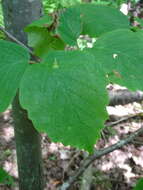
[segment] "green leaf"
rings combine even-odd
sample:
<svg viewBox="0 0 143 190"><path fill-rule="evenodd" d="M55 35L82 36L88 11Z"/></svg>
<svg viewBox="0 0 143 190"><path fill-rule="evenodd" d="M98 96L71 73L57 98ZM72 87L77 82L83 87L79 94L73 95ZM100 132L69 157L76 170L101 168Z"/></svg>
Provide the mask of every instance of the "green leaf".
<svg viewBox="0 0 143 190"><path fill-rule="evenodd" d="M82 148L91 152L96 141L99 137L100 130L104 127L104 122L107 118L106 108L104 107L108 104L108 100L106 90L106 80L101 71L96 66L94 56L88 53L77 51L70 51L68 52L61 51L57 52L51 52L45 59L43 63L29 66L24 75L20 88L20 102L23 107L28 110L29 117L33 122L36 129L42 132L46 132L51 139L56 142L61 142L67 145L71 145L77 147Z"/></svg>
<svg viewBox="0 0 143 190"><path fill-rule="evenodd" d="M143 178L140 178L137 183L133 190L142 190L143 188Z"/></svg>
<svg viewBox="0 0 143 190"><path fill-rule="evenodd" d="M141 89L143 90L142 80L143 80L143 48L143 32L136 32L136 33L129 30L127 30L121 29L123 30L119 30L113 31L101 36L96 42L93 49L89 50L93 53L97 60L100 64L109 80L109 81L123 85L133 90Z"/></svg>
<svg viewBox="0 0 143 190"><path fill-rule="evenodd" d="M124 28L129 28L129 22L127 16L126 16L118 10L112 7L100 5L90 4L80 4L67 9L65 10L67 11L62 12L59 19L59 25L57 29L57 32L64 41L66 43L70 45L76 45L77 41L77 37L78 38L80 34L87 34L91 36L91 37L95 37L99 36L104 33L114 30Z"/></svg>
<svg viewBox="0 0 143 190"><path fill-rule="evenodd" d="M74 8L81 12L80 13L83 25L83 29L82 33L90 35L92 37L100 36L102 34L113 30L125 28L129 28L129 22L127 16L126 16L118 10L112 7L101 5L96 5L89 3L91 4L82 4Z"/></svg>
<svg viewBox="0 0 143 190"><path fill-rule="evenodd" d="M37 56L42 57L44 57L49 51L50 50L57 50L64 49L65 45L61 39L60 38L51 36L47 29L47 28L34 27L30 27L26 29L26 32L28 32L28 44L29 46L34 48L34 52Z"/></svg>
<svg viewBox="0 0 143 190"><path fill-rule="evenodd" d="M22 47L18 46L18 45L11 42L0 40L0 112L3 112L8 106L11 102L16 93L18 87L22 76L28 64L29 59L29 55L27 51L27 50Z"/></svg>
<svg viewBox="0 0 143 190"><path fill-rule="evenodd" d="M4 184L11 185L14 183L13 178L2 168L0 168L0 184Z"/></svg>
<svg viewBox="0 0 143 190"><path fill-rule="evenodd" d="M26 25L25 31L29 29L27 28L36 27L49 27L53 22L54 21L52 16L48 15L45 15L39 19L32 22L32 23L27 26Z"/></svg>
<svg viewBox="0 0 143 190"><path fill-rule="evenodd" d="M72 46L76 45L77 43L77 39L79 36L82 30L81 20L80 17L80 12L76 9L70 8L69 7L66 11L61 13L59 20L59 25L57 29L57 32L64 41L66 43Z"/></svg>

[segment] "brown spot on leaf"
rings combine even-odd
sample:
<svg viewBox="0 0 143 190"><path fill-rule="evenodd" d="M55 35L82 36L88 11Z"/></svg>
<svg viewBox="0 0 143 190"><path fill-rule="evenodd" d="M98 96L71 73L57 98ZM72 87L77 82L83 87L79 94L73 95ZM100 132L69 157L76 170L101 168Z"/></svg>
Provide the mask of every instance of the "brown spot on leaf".
<svg viewBox="0 0 143 190"><path fill-rule="evenodd" d="M118 72L114 70L113 69L113 73L116 77L121 78L122 78L121 74Z"/></svg>

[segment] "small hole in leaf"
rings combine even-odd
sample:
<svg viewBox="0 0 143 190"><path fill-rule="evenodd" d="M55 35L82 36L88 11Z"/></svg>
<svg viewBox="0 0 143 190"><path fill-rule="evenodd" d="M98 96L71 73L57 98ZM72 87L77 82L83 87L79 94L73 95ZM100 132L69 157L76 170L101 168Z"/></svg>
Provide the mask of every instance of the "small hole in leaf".
<svg viewBox="0 0 143 190"><path fill-rule="evenodd" d="M118 55L119 54L113 54L113 58L116 59Z"/></svg>

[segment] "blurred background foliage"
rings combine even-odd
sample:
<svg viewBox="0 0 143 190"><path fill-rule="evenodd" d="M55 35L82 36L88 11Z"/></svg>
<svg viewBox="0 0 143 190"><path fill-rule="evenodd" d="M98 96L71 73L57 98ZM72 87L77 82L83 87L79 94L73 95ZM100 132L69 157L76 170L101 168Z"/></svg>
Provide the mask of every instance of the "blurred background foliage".
<svg viewBox="0 0 143 190"><path fill-rule="evenodd" d="M131 1L127 0L45 0L41 1L43 2L44 9L44 13L49 14L47 13L52 13L60 8L65 8L70 6L73 5L84 2L91 2L97 4L108 5L120 8L120 6L124 3L132 2L130 3L134 4L136 3L140 0L129 0ZM2 13L1 0L0 1L0 25L3 25L3 18Z"/></svg>
<svg viewBox="0 0 143 190"><path fill-rule="evenodd" d="M0 1L0 25L3 25L3 21L2 10L1 4L1 0Z"/></svg>
<svg viewBox="0 0 143 190"><path fill-rule="evenodd" d="M140 0L129 0L131 1L127 0L43 0L44 9L45 13L51 13L55 11L60 8L65 8L78 3L87 2L91 2L96 4L109 5L119 8L120 8L120 7L123 3L127 3L129 2L133 4L137 3Z"/></svg>
<svg viewBox="0 0 143 190"><path fill-rule="evenodd" d="M51 13L55 11L60 8L64 8L68 7L72 5L74 5L78 3L81 3L81 0L43 0L44 10L45 13Z"/></svg>

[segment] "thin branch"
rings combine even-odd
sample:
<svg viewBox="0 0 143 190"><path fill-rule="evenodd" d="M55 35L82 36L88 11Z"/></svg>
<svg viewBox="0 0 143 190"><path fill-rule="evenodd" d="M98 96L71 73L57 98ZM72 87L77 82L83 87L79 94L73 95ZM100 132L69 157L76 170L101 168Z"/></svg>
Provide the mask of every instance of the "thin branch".
<svg viewBox="0 0 143 190"><path fill-rule="evenodd" d="M138 116L142 117L143 113L143 112L138 112L140 113L136 113L122 118L116 121L106 123L105 126L106 127L110 127L118 124L126 121L130 119L134 118Z"/></svg>
<svg viewBox="0 0 143 190"><path fill-rule="evenodd" d="M21 42L11 34L4 29L4 27L0 26L0 29L8 38L21 46L22 46L26 49L27 49L29 53L33 55L33 51L24 44Z"/></svg>
<svg viewBox="0 0 143 190"><path fill-rule="evenodd" d="M28 50L28 51L31 55L33 59L37 62L41 61L40 60L39 58L34 55L33 51L29 48L23 43L20 41L7 31L6 31L4 27L0 26L0 31L2 31L9 39L23 47Z"/></svg>
<svg viewBox="0 0 143 190"><path fill-rule="evenodd" d="M89 156L85 161L81 167L79 169L74 176L70 177L68 181L63 184L60 188L60 190L68 190L77 180L83 173L89 165L94 162L96 158L97 159L118 149L131 142L133 139L141 134L143 134L143 127L142 127L136 131L132 134L126 138L122 140L119 141L119 142L112 145L106 148L100 150L96 150L94 154Z"/></svg>
<svg viewBox="0 0 143 190"><path fill-rule="evenodd" d="M65 169L64 172L67 172L74 162L77 157L81 154L81 151L79 151L74 154L76 155L73 155L68 165Z"/></svg>

